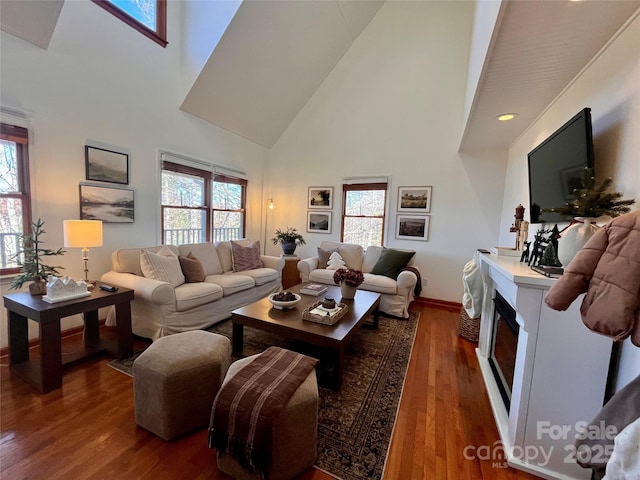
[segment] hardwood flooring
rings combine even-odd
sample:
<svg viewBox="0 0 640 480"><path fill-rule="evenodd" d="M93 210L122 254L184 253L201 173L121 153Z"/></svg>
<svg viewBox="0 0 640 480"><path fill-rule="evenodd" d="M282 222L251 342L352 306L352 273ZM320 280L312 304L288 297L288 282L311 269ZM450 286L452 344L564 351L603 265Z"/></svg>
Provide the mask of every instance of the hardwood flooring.
<svg viewBox="0 0 640 480"><path fill-rule="evenodd" d="M3 356L0 371L0 479L15 479L45 478L50 479L230 479L216 469L215 452L207 448L206 428L168 443L135 425L131 378L108 367L108 357L95 358L65 371L62 389L42 395L11 374ZM465 460L465 446L493 445L499 439L475 355L474 345L456 335L459 313L415 304L421 314L384 477L388 479L532 479L536 477L514 469L495 467L490 460ZM333 477L312 468L300 476L299 480L327 480ZM77 348L81 335L63 341L63 353Z"/></svg>

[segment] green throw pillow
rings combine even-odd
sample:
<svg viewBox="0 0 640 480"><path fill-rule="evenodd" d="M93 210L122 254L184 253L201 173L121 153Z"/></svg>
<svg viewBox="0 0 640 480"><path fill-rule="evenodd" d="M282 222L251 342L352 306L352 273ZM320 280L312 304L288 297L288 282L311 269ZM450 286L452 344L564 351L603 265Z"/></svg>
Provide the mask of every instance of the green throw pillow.
<svg viewBox="0 0 640 480"><path fill-rule="evenodd" d="M396 280L400 272L409 262L415 254L415 252L402 251L388 248L384 248L377 262L370 273L386 276Z"/></svg>

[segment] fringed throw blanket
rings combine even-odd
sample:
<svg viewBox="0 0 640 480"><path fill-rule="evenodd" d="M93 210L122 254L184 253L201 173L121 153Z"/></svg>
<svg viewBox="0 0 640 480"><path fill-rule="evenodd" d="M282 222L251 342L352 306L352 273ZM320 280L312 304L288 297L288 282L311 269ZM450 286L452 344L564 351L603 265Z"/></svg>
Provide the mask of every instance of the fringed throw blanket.
<svg viewBox="0 0 640 480"><path fill-rule="evenodd" d="M294 393L303 382L316 364L318 360L278 347L270 347L239 371L221 388L214 401L209 431L209 448L215 448L219 454L230 454L238 463L252 472L256 472L264 478L269 471L271 454L271 428L274 421Z"/></svg>

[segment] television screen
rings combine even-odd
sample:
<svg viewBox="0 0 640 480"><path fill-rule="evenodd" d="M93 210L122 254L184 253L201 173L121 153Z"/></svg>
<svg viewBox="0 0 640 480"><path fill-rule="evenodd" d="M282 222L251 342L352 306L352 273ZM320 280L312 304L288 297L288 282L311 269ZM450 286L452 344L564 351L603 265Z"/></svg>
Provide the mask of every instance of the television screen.
<svg viewBox="0 0 640 480"><path fill-rule="evenodd" d="M547 212L541 212L541 209L561 207L574 198L572 194L573 189L580 187L582 173L585 167L593 168L594 164L590 108L584 108L560 128L528 154L530 208L529 212L531 223L554 223L568 221L567 217L559 214Z"/></svg>

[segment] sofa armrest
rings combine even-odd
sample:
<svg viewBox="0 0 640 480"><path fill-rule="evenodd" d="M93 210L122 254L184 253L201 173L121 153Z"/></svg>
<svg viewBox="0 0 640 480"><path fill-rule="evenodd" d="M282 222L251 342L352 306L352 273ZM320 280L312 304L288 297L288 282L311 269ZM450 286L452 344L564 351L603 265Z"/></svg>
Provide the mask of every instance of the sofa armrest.
<svg viewBox="0 0 640 480"><path fill-rule="evenodd" d="M281 256L275 257L277 256L261 255L261 259L263 266L267 268L271 268L277 270L280 276L282 275L282 271L285 265L285 261Z"/></svg>
<svg viewBox="0 0 640 480"><path fill-rule="evenodd" d="M308 257L310 258L303 259L298 262L297 267L301 277L302 282L308 282L309 278L310 272L317 269L318 261L318 257Z"/></svg>
<svg viewBox="0 0 640 480"><path fill-rule="evenodd" d="M398 276L397 281L398 289L413 289L418 281L417 275L413 272L406 270L402 270Z"/></svg>
<svg viewBox="0 0 640 480"><path fill-rule="evenodd" d="M160 305L167 304L175 304L175 290L173 286L167 282L152 279L128 273L123 273L111 271L106 273L101 277L101 281L107 284L129 288L134 290L134 295L136 299L142 299L154 304Z"/></svg>

